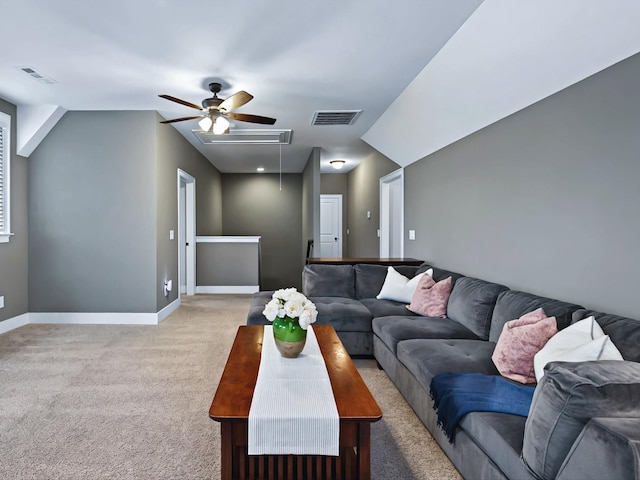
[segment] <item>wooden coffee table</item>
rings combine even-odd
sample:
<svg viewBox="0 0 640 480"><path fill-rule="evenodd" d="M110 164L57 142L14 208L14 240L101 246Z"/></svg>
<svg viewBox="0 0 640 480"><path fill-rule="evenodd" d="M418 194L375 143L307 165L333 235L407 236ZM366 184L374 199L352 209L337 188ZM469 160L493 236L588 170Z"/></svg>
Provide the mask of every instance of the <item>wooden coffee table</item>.
<svg viewBox="0 0 640 480"><path fill-rule="evenodd" d="M340 419L339 456L247 455L248 417L261 358L263 326L240 326L209 411L211 419L221 423L221 476L222 480L249 479L317 480L324 479L359 479L368 480L370 476L370 424L380 419L382 413L332 327L325 325L312 326L325 361Z"/></svg>

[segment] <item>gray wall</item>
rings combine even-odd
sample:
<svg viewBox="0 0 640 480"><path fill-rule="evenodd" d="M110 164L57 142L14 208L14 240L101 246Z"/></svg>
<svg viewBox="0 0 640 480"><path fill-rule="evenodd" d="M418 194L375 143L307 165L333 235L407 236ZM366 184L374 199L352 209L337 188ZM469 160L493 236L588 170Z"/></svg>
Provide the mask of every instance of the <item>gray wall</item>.
<svg viewBox="0 0 640 480"><path fill-rule="evenodd" d="M301 288L302 257L299 253L302 242L302 174L282 174L282 191L279 190L279 174L222 174L222 191L223 231L224 235L242 235L261 236L261 289L268 290L289 287Z"/></svg>
<svg viewBox="0 0 640 480"><path fill-rule="evenodd" d="M151 126L157 115L151 112L67 112L30 157L29 205L30 219L30 243L29 294L30 312L156 312L156 192L155 129Z"/></svg>
<svg viewBox="0 0 640 480"><path fill-rule="evenodd" d="M256 243L244 243L234 244L230 243L198 242L197 250L198 267L196 271L196 286L259 286L260 278L260 245Z"/></svg>
<svg viewBox="0 0 640 480"><path fill-rule="evenodd" d="M220 235L222 231L222 188L221 173L204 157L172 126L158 123L162 118L157 113L153 124L156 128L157 146L157 248L156 309L160 310L176 299L178 295L178 240L177 177L177 169L179 168L196 178L195 184L196 194L196 234L205 236L210 235ZM164 296L162 288L165 279L172 279L175 286L168 296ZM169 230L174 230L174 240L170 240Z"/></svg>
<svg viewBox="0 0 640 480"><path fill-rule="evenodd" d="M173 278L177 287L177 243L169 240L169 229L177 230L177 166L196 176L196 188L219 185L219 173L172 128L158 125L159 117L156 112L67 112L30 157L29 198L29 312L157 312L178 296L176 287L167 299L162 296L162 279ZM220 194L210 193L214 206L205 201L198 202L198 217L212 235L220 232Z"/></svg>
<svg viewBox="0 0 640 480"><path fill-rule="evenodd" d="M355 169L348 173L348 216L349 222L348 251L350 257L378 257L380 249L377 233L380 223L379 209L380 205L380 189L379 182L380 178L398 169L397 164L378 152L374 151L369 155ZM367 219L366 212L371 211L371 218Z"/></svg>
<svg viewBox="0 0 640 480"><path fill-rule="evenodd" d="M320 242L320 147L314 147L312 150L302 175L302 234L301 257L302 262L305 262L308 240L312 239L317 247ZM318 247L314 248L310 256L317 256Z"/></svg>
<svg viewBox="0 0 640 480"><path fill-rule="evenodd" d="M0 310L0 321L15 317L28 312L28 198L27 193L28 171L28 163L26 158L16 155L16 106L0 99L0 111L11 116L12 123L11 128L10 175L11 201L10 210L12 236L8 243L0 243L0 296L4 296L5 307Z"/></svg>
<svg viewBox="0 0 640 480"><path fill-rule="evenodd" d="M426 259L442 267L505 284L513 288L575 302L595 309L640 318L640 309L636 298L638 289L640 221L637 210L640 203L640 115L640 54L608 69L405 168L405 230L416 229L417 240L405 240L406 255Z"/></svg>
<svg viewBox="0 0 640 480"><path fill-rule="evenodd" d="M321 174L320 194L333 194L342 195L342 219L343 243L342 247L343 257L349 257L348 246L348 238L346 231L348 224L348 175L345 173L333 173L329 174Z"/></svg>

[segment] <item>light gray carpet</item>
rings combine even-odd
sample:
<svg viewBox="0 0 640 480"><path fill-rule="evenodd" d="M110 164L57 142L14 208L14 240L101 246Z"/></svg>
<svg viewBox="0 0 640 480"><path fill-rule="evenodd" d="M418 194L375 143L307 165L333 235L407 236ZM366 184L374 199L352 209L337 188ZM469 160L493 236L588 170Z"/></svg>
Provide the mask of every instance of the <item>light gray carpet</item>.
<svg viewBox="0 0 640 480"><path fill-rule="evenodd" d="M48 325L28 325L0 336L0 479L219 479L219 425L208 418L208 410L238 326L245 323L250 296L216 295L198 295L194 297L182 296L182 306L158 326ZM383 420L372 425L372 478L377 479L460 479L459 475L384 373L377 369L373 360L355 360L356 365L383 411Z"/></svg>

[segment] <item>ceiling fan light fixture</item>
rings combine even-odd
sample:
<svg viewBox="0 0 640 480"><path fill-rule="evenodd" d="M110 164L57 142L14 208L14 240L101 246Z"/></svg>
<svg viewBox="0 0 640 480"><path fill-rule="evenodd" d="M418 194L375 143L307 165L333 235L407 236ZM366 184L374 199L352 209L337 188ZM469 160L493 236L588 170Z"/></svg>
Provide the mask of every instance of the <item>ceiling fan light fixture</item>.
<svg viewBox="0 0 640 480"><path fill-rule="evenodd" d="M213 123L212 119L208 116L203 118L198 122L199 127L204 131L208 131L212 128Z"/></svg>
<svg viewBox="0 0 640 480"><path fill-rule="evenodd" d="M344 160L333 160L329 162L331 166L335 169L339 170L340 169L345 165L346 161Z"/></svg>
<svg viewBox="0 0 640 480"><path fill-rule="evenodd" d="M213 125L213 132L214 134L219 135L224 134L228 129L230 124L229 123L227 119L222 116L219 116Z"/></svg>

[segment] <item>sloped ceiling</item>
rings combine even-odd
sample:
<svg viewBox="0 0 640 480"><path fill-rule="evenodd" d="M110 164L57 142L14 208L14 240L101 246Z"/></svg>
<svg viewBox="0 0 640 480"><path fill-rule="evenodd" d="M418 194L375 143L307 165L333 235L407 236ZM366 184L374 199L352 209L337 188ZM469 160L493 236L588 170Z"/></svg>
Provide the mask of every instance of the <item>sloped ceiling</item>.
<svg viewBox="0 0 640 480"><path fill-rule="evenodd" d="M209 95L208 82L221 81L224 85L223 98L243 88L256 97L239 111L278 118L273 128L293 130L292 143L282 148L283 172L302 172L312 148L321 148L321 171L331 171L328 161L338 158L347 159L346 172L376 149L404 166L640 51L640 0L395 0L327 0L319 3L288 0L227 2L207 0L115 0L100 2L22 0L2 3L0 26L0 96L18 106L18 142L21 153L28 156L67 110L156 110L166 119L198 114L195 110L158 98L162 92L197 104ZM222 172L248 173L263 165L267 172L277 171L280 161L276 145L202 145L195 136L196 121L171 124ZM316 110L363 110L353 126L311 126L311 120ZM55 83L37 82L18 67L33 67ZM237 123L233 129L256 128L254 124Z"/></svg>
<svg viewBox="0 0 640 480"><path fill-rule="evenodd" d="M486 0L363 136L363 140L402 166L406 166L460 139L563 89L640 51L640 2L629 1L571 0L510 1L506 0Z"/></svg>

